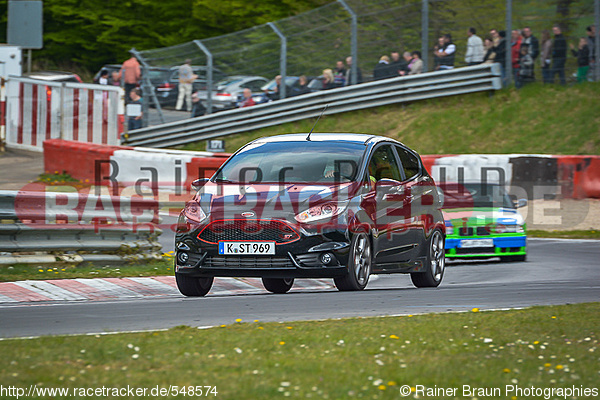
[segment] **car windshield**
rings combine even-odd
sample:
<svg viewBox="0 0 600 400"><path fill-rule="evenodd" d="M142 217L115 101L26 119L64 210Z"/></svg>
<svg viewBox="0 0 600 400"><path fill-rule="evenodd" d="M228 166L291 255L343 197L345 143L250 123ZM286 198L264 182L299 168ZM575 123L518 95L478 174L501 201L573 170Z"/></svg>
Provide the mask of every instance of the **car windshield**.
<svg viewBox="0 0 600 400"><path fill-rule="evenodd" d="M237 78L227 78L218 82L217 85L219 88L228 86L228 85L239 82L243 79Z"/></svg>
<svg viewBox="0 0 600 400"><path fill-rule="evenodd" d="M514 204L503 186L488 184L484 185L480 183L467 183L463 184L453 183L443 184L438 185L443 192L443 209L470 208L494 208L498 207L509 208L514 208Z"/></svg>
<svg viewBox="0 0 600 400"><path fill-rule="evenodd" d="M231 183L242 182L250 182L254 183L265 182L314 183L348 182L355 180L365 148L362 143L356 143L329 141L325 142L305 141L293 142L260 142L252 144L246 147L229 160L216 175L214 181Z"/></svg>

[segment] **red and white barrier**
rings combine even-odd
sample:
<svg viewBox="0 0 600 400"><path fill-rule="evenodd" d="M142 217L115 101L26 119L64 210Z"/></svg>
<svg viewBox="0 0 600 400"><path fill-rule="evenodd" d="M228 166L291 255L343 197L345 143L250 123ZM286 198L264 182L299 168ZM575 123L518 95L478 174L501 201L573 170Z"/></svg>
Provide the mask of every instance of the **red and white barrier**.
<svg viewBox="0 0 600 400"><path fill-rule="evenodd" d="M122 89L118 87L65 82L61 83L15 77L10 77L6 84L6 145L10 147L42 151L43 140L62 139L96 144L115 145L120 144L120 135L123 131L124 97Z"/></svg>

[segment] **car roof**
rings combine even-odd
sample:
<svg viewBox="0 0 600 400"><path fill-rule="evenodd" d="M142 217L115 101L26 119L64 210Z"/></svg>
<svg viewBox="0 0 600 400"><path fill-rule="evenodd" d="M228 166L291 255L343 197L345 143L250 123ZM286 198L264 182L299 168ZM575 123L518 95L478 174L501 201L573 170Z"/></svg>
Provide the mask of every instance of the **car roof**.
<svg viewBox="0 0 600 400"><path fill-rule="evenodd" d="M328 141L361 143L364 144L376 143L384 141L388 141L400 144L400 142L390 138L369 134L345 133L312 133L310 136L310 140L324 142ZM290 134L278 135L260 138L253 142L262 142L266 143L277 142L282 142L305 141L308 134L306 133L299 133L295 134Z"/></svg>

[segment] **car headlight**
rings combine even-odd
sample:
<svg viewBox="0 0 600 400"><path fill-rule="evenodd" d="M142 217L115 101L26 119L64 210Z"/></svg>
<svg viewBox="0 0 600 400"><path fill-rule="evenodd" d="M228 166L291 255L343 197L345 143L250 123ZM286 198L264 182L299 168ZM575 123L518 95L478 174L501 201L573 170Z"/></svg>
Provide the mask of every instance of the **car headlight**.
<svg viewBox="0 0 600 400"><path fill-rule="evenodd" d="M185 204L184 212L185 216L192 221L199 222L203 221L207 216L198 203L194 201L191 201Z"/></svg>
<svg viewBox="0 0 600 400"><path fill-rule="evenodd" d="M522 225L509 225L497 224L496 227L495 232L498 233L523 233L524 229Z"/></svg>
<svg viewBox="0 0 600 400"><path fill-rule="evenodd" d="M345 201L336 203L332 202L324 203L324 204L312 207L307 210L296 215L295 218L298 222L305 223L313 222L319 220L333 217L338 215L346 209L348 203L349 202Z"/></svg>

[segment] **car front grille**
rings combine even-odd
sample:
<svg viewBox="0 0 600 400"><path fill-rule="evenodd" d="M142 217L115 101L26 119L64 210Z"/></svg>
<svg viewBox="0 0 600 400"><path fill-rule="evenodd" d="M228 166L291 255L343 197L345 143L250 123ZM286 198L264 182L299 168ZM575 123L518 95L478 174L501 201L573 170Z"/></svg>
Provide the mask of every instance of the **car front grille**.
<svg viewBox="0 0 600 400"><path fill-rule="evenodd" d="M289 224L284 221L278 220L260 220L232 219L230 220L220 220L214 221L209 224L199 233L198 238L202 241L211 244L216 244L220 241L273 241L279 244L290 243L298 240L300 236Z"/></svg>
<svg viewBox="0 0 600 400"><path fill-rule="evenodd" d="M296 268L292 262L288 257L250 256L207 256L204 262L204 268L211 268L234 269L269 269Z"/></svg>

